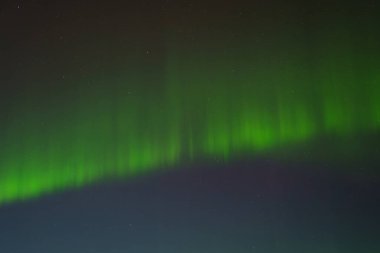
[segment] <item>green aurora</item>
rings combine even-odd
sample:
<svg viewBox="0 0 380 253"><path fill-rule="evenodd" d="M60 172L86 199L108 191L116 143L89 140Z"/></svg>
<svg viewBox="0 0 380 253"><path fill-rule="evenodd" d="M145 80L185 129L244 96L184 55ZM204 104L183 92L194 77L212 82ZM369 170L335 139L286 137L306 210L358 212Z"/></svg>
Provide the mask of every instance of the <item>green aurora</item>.
<svg viewBox="0 0 380 253"><path fill-rule="evenodd" d="M27 87L17 97L2 128L2 142L0 146L0 204L36 198L44 195L114 179L128 179L164 168L172 168L179 164L215 157L222 160L229 160L242 153L254 155L280 148L308 143L322 136L337 136L342 139L362 134L379 132L380 124L380 65L375 37L373 31L359 31L367 34L365 42L356 43L346 29L339 26L316 32L317 41L313 43L294 37L287 31L270 36L258 46L253 38L220 43L215 47L212 40L195 46L179 42L167 43L166 50L159 62L153 61L148 64L136 59L133 67L118 71L94 74L90 77L70 79L71 88L65 91L55 88L47 92L45 88L36 89ZM271 44L267 41L277 41Z"/></svg>

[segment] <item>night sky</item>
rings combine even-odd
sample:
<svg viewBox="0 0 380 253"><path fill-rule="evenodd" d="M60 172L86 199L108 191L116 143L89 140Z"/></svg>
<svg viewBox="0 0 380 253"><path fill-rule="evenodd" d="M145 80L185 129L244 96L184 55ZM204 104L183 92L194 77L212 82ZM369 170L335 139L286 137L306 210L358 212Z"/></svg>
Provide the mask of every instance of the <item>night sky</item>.
<svg viewBox="0 0 380 253"><path fill-rule="evenodd" d="M380 199L380 21L380 4L375 1L298 1L262 0L245 1L177 0L104 1L10 0L0 3L0 253L115 253L128 252L203 253L230 252L297 253L380 252Z"/></svg>

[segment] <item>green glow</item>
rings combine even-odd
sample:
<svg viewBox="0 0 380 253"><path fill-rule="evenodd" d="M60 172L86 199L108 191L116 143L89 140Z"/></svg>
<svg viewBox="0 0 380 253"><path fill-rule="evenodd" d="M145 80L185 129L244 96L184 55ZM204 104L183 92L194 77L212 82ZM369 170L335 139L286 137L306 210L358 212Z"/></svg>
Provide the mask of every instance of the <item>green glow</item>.
<svg viewBox="0 0 380 253"><path fill-rule="evenodd" d="M380 89L378 69L380 65L369 66L363 75L362 67L353 67L356 55L350 48L336 45L343 42L344 37L329 45L321 39L318 54L310 59L302 58L307 53L302 49L289 46L261 49L259 54L248 46L243 50L227 49L214 52L204 48L194 49L190 55L186 50L170 48L166 60L162 63L166 68L152 74L128 72L106 78L94 79L89 81L97 84L90 87L84 85L88 80L76 81L63 99L48 98L45 94L20 95L17 106L13 107L10 119L6 124L1 145L0 178L0 204L38 197L47 194L114 178L130 178L162 168L173 166L181 162L214 156L227 160L242 152L254 155L280 147L311 141L323 135L337 135L343 138L357 134L378 131L380 126ZM314 67L306 66L310 62L316 63ZM163 79L157 81L157 75Z"/></svg>

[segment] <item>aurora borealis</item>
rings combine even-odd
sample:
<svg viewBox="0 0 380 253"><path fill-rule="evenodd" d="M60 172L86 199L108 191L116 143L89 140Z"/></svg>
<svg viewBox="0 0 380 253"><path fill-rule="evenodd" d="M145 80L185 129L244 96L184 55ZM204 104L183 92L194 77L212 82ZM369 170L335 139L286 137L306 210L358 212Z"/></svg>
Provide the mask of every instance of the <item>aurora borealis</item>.
<svg viewBox="0 0 380 253"><path fill-rule="evenodd" d="M377 161L371 161L369 157L376 158L380 125L380 42L379 24L374 1L359 3L312 1L253 1L249 5L238 1L133 1L126 3L87 2L83 0L62 2L35 1L4 4L0 14L1 91L0 112L0 208L23 203L33 203L74 191L78 192L115 183L133 184L141 178L165 177L159 172L175 173L205 163L212 167L224 166L223 170L234 170L241 159L254 161L269 157L278 163L302 165L302 173L317 173L316 160L330 173L352 180L361 175L364 181L378 182ZM252 175L261 178L261 168L251 167ZM372 166L357 166L363 161Z"/></svg>
<svg viewBox="0 0 380 253"><path fill-rule="evenodd" d="M303 142L311 142L322 135L338 135L343 138L358 134L377 132L380 126L379 109L378 37L373 30L364 31L344 14L339 17L324 16L336 22L328 26L328 19L321 26L319 18L302 25L287 16L269 21L258 19L264 26L248 34L243 28L235 38L228 35L214 41L201 30L193 32L199 38L193 43L182 39L178 34L166 32L158 37L161 41L156 52L148 48L141 57L128 50L125 54L132 60L126 60L124 66L120 63L115 70L108 70L100 62L100 71L87 72L86 77L70 73L75 71L69 67L58 77L62 80L47 80L32 71L30 80L18 90L5 109L8 115L2 126L3 130L0 203L35 197L58 190L80 186L110 178L128 177L158 168L175 166L180 162L215 156L229 159L242 152L253 154ZM306 25L310 27L308 31L304 32ZM360 34L363 41L356 39Z"/></svg>

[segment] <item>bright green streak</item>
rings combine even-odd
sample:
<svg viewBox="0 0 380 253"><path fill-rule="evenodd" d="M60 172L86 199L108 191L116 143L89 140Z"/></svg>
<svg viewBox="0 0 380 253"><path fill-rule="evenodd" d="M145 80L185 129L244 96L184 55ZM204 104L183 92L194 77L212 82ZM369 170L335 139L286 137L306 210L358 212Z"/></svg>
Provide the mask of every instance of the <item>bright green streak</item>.
<svg viewBox="0 0 380 253"><path fill-rule="evenodd" d="M373 133L380 129L380 64L374 60L368 65L366 57L371 54L355 54L351 48L341 46L346 37L337 35L336 41L325 43L321 40L318 55L305 60L306 51L293 45L256 50L246 46L246 50L229 50L213 53L201 48L193 49L192 54L185 53L181 49L171 50L163 64L166 68L153 74L164 76L163 80L157 80L146 73L125 73L117 80L113 77L96 80L97 86L88 87L77 83L72 85L78 88L67 93L64 101L42 95L26 95L20 98L18 107L13 108L12 117L6 125L1 146L0 175L0 204L38 197L47 194L114 178L129 178L186 161L213 156L228 159L242 152L254 154L309 141L325 135L339 135L343 138L362 133ZM312 61L313 66L307 66ZM292 43L283 41L287 45Z"/></svg>

